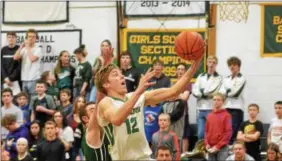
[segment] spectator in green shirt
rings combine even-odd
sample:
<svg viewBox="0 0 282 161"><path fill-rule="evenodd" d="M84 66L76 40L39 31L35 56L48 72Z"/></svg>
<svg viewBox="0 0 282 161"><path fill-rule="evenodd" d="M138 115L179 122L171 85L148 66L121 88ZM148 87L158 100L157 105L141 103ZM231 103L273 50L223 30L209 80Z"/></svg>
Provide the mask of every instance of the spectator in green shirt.
<svg viewBox="0 0 282 161"><path fill-rule="evenodd" d="M74 51L75 54L78 61L78 65L76 68L75 72L74 83L73 98L77 98L75 97L80 96L86 97L87 101L88 100L90 89L89 85L91 77L92 77L92 69L91 65L86 59L86 57L87 53L85 49L85 45L82 45Z"/></svg>
<svg viewBox="0 0 282 161"><path fill-rule="evenodd" d="M56 83L56 79L54 75L51 71L46 71L41 74L41 80L43 80L47 85L47 89L46 94L51 95L54 100L56 106L59 106L60 105L59 94L59 88L58 88Z"/></svg>
<svg viewBox="0 0 282 161"><path fill-rule="evenodd" d="M73 83L75 68L71 66L70 61L70 54L67 52L69 51L63 50L65 51L61 51L59 55L58 61L55 68L54 73L57 80L57 85L60 90L66 88L72 91L73 87Z"/></svg>

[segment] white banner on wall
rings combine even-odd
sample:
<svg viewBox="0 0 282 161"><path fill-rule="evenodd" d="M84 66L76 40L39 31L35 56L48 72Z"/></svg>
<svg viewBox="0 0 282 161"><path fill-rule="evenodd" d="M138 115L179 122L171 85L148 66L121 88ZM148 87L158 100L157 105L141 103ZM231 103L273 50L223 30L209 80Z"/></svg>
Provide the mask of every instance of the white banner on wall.
<svg viewBox="0 0 282 161"><path fill-rule="evenodd" d="M39 38L37 44L39 46L42 48L42 54L40 62L41 62L41 72L51 70L52 72L55 66L60 52L64 50L68 51L70 53L71 57L71 63L75 65L75 55L73 54L74 50L80 46L81 45L82 37L82 30L37 30ZM17 44L20 45L25 39L25 37L26 31L15 31L17 34ZM6 36L7 31L2 31L1 35L2 41L2 47L6 45L7 45L7 41Z"/></svg>
<svg viewBox="0 0 282 161"><path fill-rule="evenodd" d="M151 1L145 0L141 0L143 1L125 1L124 4L124 8L125 16L132 17L150 17L157 16L155 17L164 16L166 17L171 16L201 16L205 14L206 7L205 5L205 1L199 1L201 2L183 0L181 1L157 1L153 0Z"/></svg>
<svg viewBox="0 0 282 161"><path fill-rule="evenodd" d="M19 2L21 1L15 2L9 2L5 1L7 2L3 2L3 23L6 24L38 24L55 23L59 23L68 22L69 20L69 15L68 2Z"/></svg>

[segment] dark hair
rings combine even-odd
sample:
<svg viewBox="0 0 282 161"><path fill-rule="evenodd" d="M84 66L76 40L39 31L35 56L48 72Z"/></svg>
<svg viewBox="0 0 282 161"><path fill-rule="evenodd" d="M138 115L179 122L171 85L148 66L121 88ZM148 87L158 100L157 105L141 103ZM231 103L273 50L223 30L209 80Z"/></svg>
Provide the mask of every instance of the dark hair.
<svg viewBox="0 0 282 161"><path fill-rule="evenodd" d="M135 65L133 61L132 55L129 51L125 50L127 51L123 51L120 56L120 60L122 56L129 56L131 60L131 66L134 67L135 67ZM120 64L120 63L119 62L119 64Z"/></svg>
<svg viewBox="0 0 282 161"><path fill-rule="evenodd" d="M10 93L13 98L13 91L9 88L4 88L1 93L2 96L4 93Z"/></svg>
<svg viewBox="0 0 282 161"><path fill-rule="evenodd" d="M60 90L60 94L65 93L69 96L71 96L71 91L70 90L65 88L65 89Z"/></svg>
<svg viewBox="0 0 282 161"><path fill-rule="evenodd" d="M7 36L12 35L10 36L15 36L16 38L16 35L17 37L16 32L12 31L8 31L10 32L7 32Z"/></svg>
<svg viewBox="0 0 282 161"><path fill-rule="evenodd" d="M61 72L62 64L62 63L60 59L63 55L64 53L68 53L69 55L68 51L64 50L60 52L59 56L58 61L54 70L55 75L56 74L59 74Z"/></svg>
<svg viewBox="0 0 282 161"><path fill-rule="evenodd" d="M40 126L40 121L39 120L35 120L31 122L29 128L29 135L30 133L29 138L28 142L29 140L29 142L34 140L38 140L32 135L31 130L31 126L35 124L37 124L39 127L39 133L38 134L40 139L42 136L42 130Z"/></svg>
<svg viewBox="0 0 282 161"><path fill-rule="evenodd" d="M22 97L26 97L24 98L28 99L28 94L25 92L21 92L17 94L16 97L17 98Z"/></svg>
<svg viewBox="0 0 282 161"><path fill-rule="evenodd" d="M227 61L228 66L233 65L239 65L237 66L241 67L241 60L237 57L234 56L230 57Z"/></svg>
<svg viewBox="0 0 282 161"><path fill-rule="evenodd" d="M83 125L84 124L85 124L82 119L82 117L87 115L86 108L90 105L97 104L94 102L89 102L84 105L84 106L80 108L79 113L79 117ZM88 117L90 117L89 115Z"/></svg>
<svg viewBox="0 0 282 161"><path fill-rule="evenodd" d="M47 85L45 80L43 80L39 79L36 83L37 84L44 84L46 88Z"/></svg>
<svg viewBox="0 0 282 161"><path fill-rule="evenodd" d="M186 71L187 67L186 64L182 63L178 63L180 64L177 64L176 68L178 68L180 66L184 66L184 67Z"/></svg>
<svg viewBox="0 0 282 161"><path fill-rule="evenodd" d="M260 109L258 105L259 104L251 103L253 104L249 104L248 108L252 107L256 107L258 111Z"/></svg>
<svg viewBox="0 0 282 161"><path fill-rule="evenodd" d="M68 125L67 119L66 118L62 111L56 111L53 116L53 120L56 113L60 113L62 116L62 127L63 129L67 127ZM55 123L55 120L54 121Z"/></svg>
<svg viewBox="0 0 282 161"><path fill-rule="evenodd" d="M26 38L27 38L29 33L35 33L36 35L36 39L40 38L38 36L38 35L37 31L34 29L28 29L26 33Z"/></svg>
<svg viewBox="0 0 282 161"><path fill-rule="evenodd" d="M83 56L84 58L86 56L85 47L85 46L83 43L82 45L74 50L75 55L76 54L81 53Z"/></svg>
<svg viewBox="0 0 282 161"><path fill-rule="evenodd" d="M104 42L108 43L109 46L112 46L111 42L109 41L111 40L106 39L102 41L101 44L101 46Z"/></svg>
<svg viewBox="0 0 282 161"><path fill-rule="evenodd" d="M170 152L171 155L171 151L169 147L162 145L160 147L159 145L157 149L156 158L158 156L159 150L165 150Z"/></svg>
<svg viewBox="0 0 282 161"><path fill-rule="evenodd" d="M164 66L164 64L162 60L158 59L157 59L155 60L154 60L152 64L153 66L157 64L161 64L159 65Z"/></svg>
<svg viewBox="0 0 282 161"><path fill-rule="evenodd" d="M278 101L274 103L276 104L274 105L282 105L282 101Z"/></svg>

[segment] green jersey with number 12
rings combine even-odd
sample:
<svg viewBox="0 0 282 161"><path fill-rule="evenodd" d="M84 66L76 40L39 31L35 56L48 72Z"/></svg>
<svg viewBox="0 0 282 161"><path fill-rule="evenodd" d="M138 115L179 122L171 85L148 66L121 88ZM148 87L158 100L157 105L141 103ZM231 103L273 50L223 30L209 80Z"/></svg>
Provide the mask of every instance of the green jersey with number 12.
<svg viewBox="0 0 282 161"><path fill-rule="evenodd" d="M150 148L146 139L144 127L144 116L143 111L144 107L145 99L144 95L141 96L136 103L131 114L127 118L120 126L116 126L111 124L100 116L98 116L98 119L100 126L104 127L106 135L110 141L111 147L109 149L111 156L113 160L150 160L150 156L152 152ZM112 101L112 106L118 110L124 103L124 101L119 99L109 97ZM126 96L127 99L131 97L133 93L128 93Z"/></svg>

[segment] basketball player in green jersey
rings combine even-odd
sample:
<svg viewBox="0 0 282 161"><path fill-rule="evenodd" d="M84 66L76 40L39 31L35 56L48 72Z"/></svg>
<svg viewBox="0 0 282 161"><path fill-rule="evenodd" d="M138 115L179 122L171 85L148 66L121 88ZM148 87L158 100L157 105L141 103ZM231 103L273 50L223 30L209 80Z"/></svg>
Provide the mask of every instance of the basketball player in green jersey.
<svg viewBox="0 0 282 161"><path fill-rule="evenodd" d="M111 157L108 151L108 147L109 143L108 138L104 136L105 134L103 131L102 127L99 126L97 120L97 110L95 102L88 102L85 106L81 107L80 110L79 115L81 119L84 126L83 131L85 132L80 132L83 134L81 142L81 148L84 156L87 161L111 161ZM100 144L96 148L97 143Z"/></svg>
<svg viewBox="0 0 282 161"><path fill-rule="evenodd" d="M150 156L152 152L146 140L144 129L144 121L143 106L154 105L166 100L176 97L182 92L184 87L189 83L200 64L202 58L193 63L189 69L178 82L169 88L162 88L145 92L147 88L155 83L149 81L155 75L154 71L149 70L140 80L139 85L135 92L127 94L125 79L120 69L116 66L111 64L100 70L95 77L95 83L98 90L106 95L98 104L98 122L100 126L104 127L106 136L108 137L112 146L109 150L112 158L112 160L150 160Z"/></svg>

